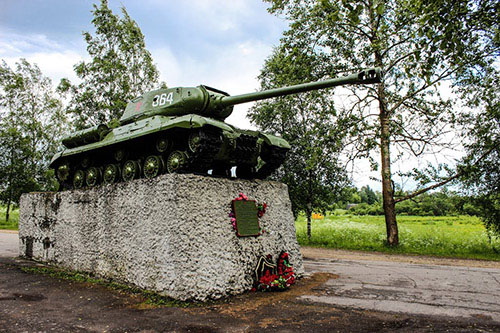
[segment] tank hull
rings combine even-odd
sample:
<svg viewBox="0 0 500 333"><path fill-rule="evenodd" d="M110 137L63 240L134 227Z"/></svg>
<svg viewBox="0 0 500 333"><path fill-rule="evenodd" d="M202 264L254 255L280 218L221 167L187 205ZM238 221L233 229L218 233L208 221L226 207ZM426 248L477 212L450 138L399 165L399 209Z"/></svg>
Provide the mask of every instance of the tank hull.
<svg viewBox="0 0 500 333"><path fill-rule="evenodd" d="M56 174L63 188L79 188L96 185L102 182L112 182L142 177L152 177L164 172L194 172L225 176L231 176L231 168L236 167L237 176L241 178L265 178L282 163L290 146L284 139L260 132L240 129L218 120L194 114L189 114L182 116L173 117L158 115L140 120L111 129L105 132L101 130L102 137L97 141L93 135L93 142L75 147L71 147L75 141L85 137L86 133L97 132L90 129L71 138L65 139L71 148L66 148L55 155L49 166L56 170ZM138 168L132 177L124 176L123 171L128 160ZM146 173L148 166L146 162L149 157L156 159L160 170ZM106 177L106 172L114 168L115 177ZM95 175L88 180L90 170ZM79 174L83 181L74 180ZM167 144L159 145L161 140ZM177 158L171 156L175 151Z"/></svg>
<svg viewBox="0 0 500 333"><path fill-rule="evenodd" d="M224 176L236 176L240 178L266 178L282 164L290 147L284 139L260 132L240 129L223 122L232 113L234 105L308 91L328 88L346 84L369 84L381 82L382 71L378 68L363 71L343 77L250 93L241 95L231 96L225 92L208 86L164 88L144 93L128 103L119 122L120 126L111 129L105 124L75 132L61 141L65 148L53 157L50 167L56 170L56 175L61 189L90 187L103 183L111 183L122 180L127 181L140 177L152 178L164 172L192 172Z"/></svg>

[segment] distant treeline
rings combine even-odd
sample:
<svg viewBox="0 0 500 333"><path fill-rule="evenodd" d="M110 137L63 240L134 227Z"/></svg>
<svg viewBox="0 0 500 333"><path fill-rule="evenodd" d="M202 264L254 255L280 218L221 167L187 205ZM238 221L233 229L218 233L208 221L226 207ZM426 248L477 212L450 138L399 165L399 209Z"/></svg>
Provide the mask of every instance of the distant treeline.
<svg viewBox="0 0 500 333"><path fill-rule="evenodd" d="M461 215L480 216L480 208L474 204L475 198L467 196L445 189L438 192L425 193L412 200L407 200L396 204L396 214L401 215L432 216ZM382 204L382 196L380 192L375 192L368 186L364 186L360 189L351 187L344 190L344 194L342 200L333 204L331 209L348 209L349 213L356 215L384 215ZM402 191L399 195L406 195Z"/></svg>

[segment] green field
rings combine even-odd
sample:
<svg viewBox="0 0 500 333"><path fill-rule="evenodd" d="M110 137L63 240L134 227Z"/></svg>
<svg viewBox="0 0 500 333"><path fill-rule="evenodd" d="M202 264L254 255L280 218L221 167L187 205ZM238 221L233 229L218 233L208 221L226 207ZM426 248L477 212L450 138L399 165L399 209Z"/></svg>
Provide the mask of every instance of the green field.
<svg viewBox="0 0 500 333"><path fill-rule="evenodd" d="M477 217L463 216L430 217L412 216L397 216L399 230L400 246L394 249L385 245L386 234L384 216L358 216L343 214L342 210L335 214L327 214L324 219L312 221L312 235L311 240L307 240L307 225L305 216L299 216L296 222L296 231L298 240L301 245L340 249L374 251L465 258L479 259L500 260L500 241L497 237L493 242L493 246L489 243L488 235L481 221Z"/></svg>
<svg viewBox="0 0 500 333"><path fill-rule="evenodd" d="M6 206L4 206L0 205L0 229L18 230L19 211L18 207L17 209L11 209L10 213L9 220L7 223L5 220Z"/></svg>

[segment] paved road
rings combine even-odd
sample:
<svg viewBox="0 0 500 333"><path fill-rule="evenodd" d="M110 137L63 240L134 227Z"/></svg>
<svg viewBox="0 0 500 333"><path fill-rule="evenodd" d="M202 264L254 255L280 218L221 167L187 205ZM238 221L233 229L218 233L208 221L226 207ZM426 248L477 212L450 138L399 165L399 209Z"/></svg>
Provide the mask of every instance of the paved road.
<svg viewBox="0 0 500 333"><path fill-rule="evenodd" d="M299 301L331 305L354 309L359 309L401 313L408 315L418 315L445 316L458 318L485 319L500 323L500 268L486 268L417 264L389 261L358 259L335 259L333 250L331 257L311 258L307 257L305 264L306 271L310 273L321 272L337 274L338 278L330 279L322 285L314 289L314 293L299 296ZM18 236L14 233L0 232L0 257L13 257L18 255Z"/></svg>
<svg viewBox="0 0 500 333"><path fill-rule="evenodd" d="M302 295L302 299L310 301L352 308L423 315L441 315L462 318L466 317L491 319L496 322L500 322L500 269L414 264L394 262L354 260L318 259L320 260L306 260L305 264L307 272L326 272L338 274L339 278L329 280L321 286L319 295Z"/></svg>
<svg viewBox="0 0 500 333"><path fill-rule="evenodd" d="M19 245L18 240L18 236L17 232L0 230L0 257L14 257L18 256Z"/></svg>

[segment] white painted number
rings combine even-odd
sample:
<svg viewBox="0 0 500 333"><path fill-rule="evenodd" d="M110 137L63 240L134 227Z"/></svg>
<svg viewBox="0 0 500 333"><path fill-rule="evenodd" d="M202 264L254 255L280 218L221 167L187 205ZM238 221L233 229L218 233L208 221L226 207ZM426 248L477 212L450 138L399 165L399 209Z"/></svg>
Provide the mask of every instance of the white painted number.
<svg viewBox="0 0 500 333"><path fill-rule="evenodd" d="M171 104L173 103L173 94L172 92L168 94L166 99L167 103L168 101L170 105Z"/></svg>
<svg viewBox="0 0 500 333"><path fill-rule="evenodd" d="M169 92L167 96L166 92L160 95L155 95L153 99L152 105L153 107L165 105L168 101L169 105L173 103L173 92Z"/></svg>

